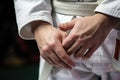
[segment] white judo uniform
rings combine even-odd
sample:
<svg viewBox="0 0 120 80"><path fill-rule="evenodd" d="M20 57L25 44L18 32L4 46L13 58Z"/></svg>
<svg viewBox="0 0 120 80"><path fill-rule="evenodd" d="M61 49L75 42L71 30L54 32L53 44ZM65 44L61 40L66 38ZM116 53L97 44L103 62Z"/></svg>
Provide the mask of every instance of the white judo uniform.
<svg viewBox="0 0 120 80"><path fill-rule="evenodd" d="M120 72L119 72L115 70L111 67L112 58L114 51L116 38L117 34L117 30L115 30L113 29L109 34L102 45L98 48L89 60L82 60L81 58L77 59L71 57L74 62L75 62L76 66L71 70L61 69L53 67L50 73L48 80L98 80L98 76L101 77L101 80L120 80ZM19 34L23 39L25 39L30 40L35 38L31 32L31 26L30 22L38 20L40 20L48 22L55 26L59 23L70 21L74 18L76 17L80 17L80 15L76 15L72 14L63 13L61 9L60 13L59 11L53 11L51 15L51 11L53 10L54 6L52 8L52 1L50 0L14 0L15 5L16 17L18 26ZM104 0L95 10L96 12L100 12L105 14L120 18L120 0ZM44 61L41 57L40 68L40 73L43 67ZM70 0L62 0L66 5L68 3L66 2ZM77 0L72 0L75 1L78 3ZM85 16L84 14L83 16ZM72 10L71 11L72 13Z"/></svg>

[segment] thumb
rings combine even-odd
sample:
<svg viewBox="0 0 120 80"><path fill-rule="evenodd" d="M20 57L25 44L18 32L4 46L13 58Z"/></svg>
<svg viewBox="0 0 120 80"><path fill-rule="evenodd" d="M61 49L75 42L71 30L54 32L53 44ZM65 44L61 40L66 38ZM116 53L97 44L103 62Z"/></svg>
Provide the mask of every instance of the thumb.
<svg viewBox="0 0 120 80"><path fill-rule="evenodd" d="M60 29L64 31L69 30L73 28L75 23L75 20L72 20L72 21L64 23L59 23L58 26Z"/></svg>

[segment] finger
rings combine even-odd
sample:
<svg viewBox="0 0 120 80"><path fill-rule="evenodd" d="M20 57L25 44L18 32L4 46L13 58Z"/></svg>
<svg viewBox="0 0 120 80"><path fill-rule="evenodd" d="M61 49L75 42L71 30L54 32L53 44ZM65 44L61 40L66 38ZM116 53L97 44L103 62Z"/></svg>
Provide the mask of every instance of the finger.
<svg viewBox="0 0 120 80"><path fill-rule="evenodd" d="M75 41L76 40L68 37L67 36L65 40L63 40L62 44L64 48L66 51L74 44Z"/></svg>
<svg viewBox="0 0 120 80"><path fill-rule="evenodd" d="M69 66L68 66L65 64L64 64L62 60L58 57L57 56L54 52L54 50L51 55L49 57L54 64L54 66L64 68L69 68ZM70 68L71 68L71 67L70 66Z"/></svg>
<svg viewBox="0 0 120 80"><path fill-rule="evenodd" d="M64 34L62 36L62 41L60 42L63 42L67 36L67 33L65 31Z"/></svg>
<svg viewBox="0 0 120 80"><path fill-rule="evenodd" d="M43 57L50 65L54 65L54 64L49 58Z"/></svg>
<svg viewBox="0 0 120 80"><path fill-rule="evenodd" d="M46 53L43 53L42 49L41 51L39 47L40 54L49 64L54 65L56 64L50 59L48 55L49 53L47 50Z"/></svg>
<svg viewBox="0 0 120 80"><path fill-rule="evenodd" d="M94 52L95 52L98 47L95 45L90 48L89 49L86 53L82 58L85 59L89 59Z"/></svg>
<svg viewBox="0 0 120 80"><path fill-rule="evenodd" d="M72 35L70 31L70 34L66 37L62 43L62 44L66 50L72 46L76 40L77 38L77 36Z"/></svg>
<svg viewBox="0 0 120 80"><path fill-rule="evenodd" d="M54 53L50 50L48 51L45 53L43 53L45 54L41 56L47 61L47 62L56 67L60 67L63 68L65 66L60 65L60 62L63 62L61 61L59 61L57 56L54 54L56 53Z"/></svg>
<svg viewBox="0 0 120 80"><path fill-rule="evenodd" d="M39 51L40 51L40 55L50 64L52 65L56 65L54 61L51 59L49 57L51 53L51 49L47 50L49 49L43 49L40 47L38 47Z"/></svg>
<svg viewBox="0 0 120 80"><path fill-rule="evenodd" d="M79 58L83 56L86 52L88 49L86 46L82 46L77 52L76 50L75 56L74 54L75 58Z"/></svg>
<svg viewBox="0 0 120 80"><path fill-rule="evenodd" d="M55 49L55 52L56 54L64 63L65 64L71 67L74 67L75 66L74 62L73 62L65 51L62 46L58 46L60 47L54 47L58 49Z"/></svg>
<svg viewBox="0 0 120 80"><path fill-rule="evenodd" d="M74 19L69 22L63 23L59 23L58 25L60 29L64 31L69 30L73 28L76 22L79 18L76 18Z"/></svg>
<svg viewBox="0 0 120 80"><path fill-rule="evenodd" d="M79 50L80 50L81 46L83 45L83 41L80 39L78 39L78 40L74 42L74 43L67 51L69 55L73 54Z"/></svg>
<svg viewBox="0 0 120 80"><path fill-rule="evenodd" d="M71 22L61 23L58 24L59 28L64 31L72 29L75 23L72 21Z"/></svg>
<svg viewBox="0 0 120 80"><path fill-rule="evenodd" d="M54 58L55 59L51 58L53 62L54 61L56 65L54 65L54 66L62 68L66 68L71 70L72 68L72 67L63 62L58 56L56 59Z"/></svg>

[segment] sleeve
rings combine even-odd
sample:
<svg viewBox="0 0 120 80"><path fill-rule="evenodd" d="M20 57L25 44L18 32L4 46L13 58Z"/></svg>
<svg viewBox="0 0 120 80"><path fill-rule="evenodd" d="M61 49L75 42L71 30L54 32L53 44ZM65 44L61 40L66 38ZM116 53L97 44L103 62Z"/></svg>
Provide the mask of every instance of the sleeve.
<svg viewBox="0 0 120 80"><path fill-rule="evenodd" d="M103 2L102 2L96 7L95 12L100 12L114 17L120 18L120 0L103 0Z"/></svg>
<svg viewBox="0 0 120 80"><path fill-rule="evenodd" d="M16 17L18 28L18 32L21 38L29 40L27 39L34 39L33 34L31 32L31 24L29 24L33 21L40 20L45 21L51 24L52 24L51 9L51 0L14 0L14 5L15 9Z"/></svg>
<svg viewBox="0 0 120 80"><path fill-rule="evenodd" d="M104 14L118 18L120 18L120 0L104 0L96 7L95 12L99 12ZM120 21L115 25L119 27L116 29L120 30L120 26L119 28L120 24Z"/></svg>

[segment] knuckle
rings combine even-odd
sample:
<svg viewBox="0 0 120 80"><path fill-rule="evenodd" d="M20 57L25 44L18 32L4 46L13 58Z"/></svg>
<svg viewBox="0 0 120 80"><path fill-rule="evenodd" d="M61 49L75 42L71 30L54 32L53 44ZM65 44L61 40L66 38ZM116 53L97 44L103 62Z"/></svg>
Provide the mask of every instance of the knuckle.
<svg viewBox="0 0 120 80"><path fill-rule="evenodd" d="M52 48L52 47L56 46L55 45L54 41L52 44L51 42L48 46Z"/></svg>
<svg viewBox="0 0 120 80"><path fill-rule="evenodd" d="M77 41L78 44L84 44L85 41L82 39L80 37Z"/></svg>
<svg viewBox="0 0 120 80"><path fill-rule="evenodd" d="M71 37L72 39L77 38L80 36L77 34L72 34Z"/></svg>
<svg viewBox="0 0 120 80"><path fill-rule="evenodd" d="M43 54L44 53L48 52L49 48L48 46L44 46L42 49Z"/></svg>
<svg viewBox="0 0 120 80"><path fill-rule="evenodd" d="M51 41L53 42L48 43L48 47L50 48L54 47L56 43L54 42L56 41Z"/></svg>
<svg viewBox="0 0 120 80"><path fill-rule="evenodd" d="M62 35L67 36L67 33L65 32L62 33L64 34Z"/></svg>

